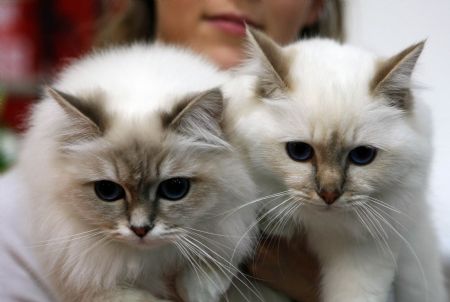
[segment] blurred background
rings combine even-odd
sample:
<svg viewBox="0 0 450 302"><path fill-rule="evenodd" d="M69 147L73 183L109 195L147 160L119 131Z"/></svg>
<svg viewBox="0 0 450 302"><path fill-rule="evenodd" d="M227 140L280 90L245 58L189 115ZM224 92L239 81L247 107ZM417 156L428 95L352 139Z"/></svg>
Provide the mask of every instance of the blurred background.
<svg viewBox="0 0 450 302"><path fill-rule="evenodd" d="M96 32L101 26L101 17L119 14L127 7L127 2L136 0L0 0L0 172L5 170L14 160L18 144L18 138L24 129L24 120L27 116L31 105L38 98L42 85L49 82L52 75L57 71L70 59L89 51L94 41ZM431 185L431 203L436 224L445 253L450 256L450 135L450 80L450 0L425 1L421 0L379 0L375 1L357 0L344 0L346 41L364 47L386 56L391 55L411 44L427 38L426 46L415 75L417 82L426 88L418 91L418 96L427 102L432 109L435 133L434 140L434 158Z"/></svg>
<svg viewBox="0 0 450 302"><path fill-rule="evenodd" d="M100 16L112 14L126 8L126 1L106 0L80 0L76 1L58 0L0 0L0 172L5 170L14 160L18 144L17 137L24 131L25 121L31 105L39 96L42 85L48 83L52 75L65 64L68 59L79 56L89 50L92 44Z"/></svg>

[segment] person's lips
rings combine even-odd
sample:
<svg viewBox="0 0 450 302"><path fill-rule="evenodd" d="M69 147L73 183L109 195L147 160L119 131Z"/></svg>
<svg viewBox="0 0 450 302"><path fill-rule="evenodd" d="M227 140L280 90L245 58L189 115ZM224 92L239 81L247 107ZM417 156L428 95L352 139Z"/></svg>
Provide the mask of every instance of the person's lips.
<svg viewBox="0 0 450 302"><path fill-rule="evenodd" d="M245 36L245 25L247 24L254 27L261 29L262 27L258 24L251 20L247 17L241 15L233 14L222 14L218 15L210 16L205 18L210 24L218 29L227 33L239 36Z"/></svg>

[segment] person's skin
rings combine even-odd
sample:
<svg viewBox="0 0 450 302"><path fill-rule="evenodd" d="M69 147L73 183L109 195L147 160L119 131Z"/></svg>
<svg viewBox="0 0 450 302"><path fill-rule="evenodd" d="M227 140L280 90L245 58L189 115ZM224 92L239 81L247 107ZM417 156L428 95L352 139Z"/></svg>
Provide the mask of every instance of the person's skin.
<svg viewBox="0 0 450 302"><path fill-rule="evenodd" d="M157 17L156 32L156 40L188 46L194 50L206 55L224 69L234 66L241 61L243 54L243 40L244 34L242 21L244 21L264 31L276 41L282 45L295 41L301 29L305 26L316 22L322 9L324 0L156 0L156 13Z"/></svg>
<svg viewBox="0 0 450 302"><path fill-rule="evenodd" d="M168 43L186 46L208 57L223 69L227 69L240 63L244 55L244 50L243 46L245 34L244 21L262 30L282 46L296 40L301 29L316 22L323 8L324 0L155 0L157 21L156 28L156 39ZM262 244L257 253L254 261L249 264L247 270L257 279L264 280L268 285L285 293L296 301L309 302L319 301L317 293L317 289L319 282L319 266L315 257L310 254L302 238L298 238L288 242L281 240L279 244L274 245Z"/></svg>
<svg viewBox="0 0 450 302"><path fill-rule="evenodd" d="M310 253L305 242L305 237L299 236L288 241L273 237L266 238L262 239L257 253L247 266L247 272L256 278L262 281L277 290L284 293L296 301L307 302L319 302L319 291L320 275L319 264L316 258Z"/></svg>

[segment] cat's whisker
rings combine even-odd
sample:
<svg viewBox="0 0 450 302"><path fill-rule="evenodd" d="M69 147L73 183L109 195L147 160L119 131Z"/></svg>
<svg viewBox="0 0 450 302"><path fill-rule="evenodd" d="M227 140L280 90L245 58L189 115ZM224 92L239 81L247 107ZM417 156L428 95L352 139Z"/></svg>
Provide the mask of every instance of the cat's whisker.
<svg viewBox="0 0 450 302"><path fill-rule="evenodd" d="M399 209L379 199L375 198L371 196L364 196L364 198L366 198L370 200L372 202L387 209L402 215L409 217L408 215Z"/></svg>
<svg viewBox="0 0 450 302"><path fill-rule="evenodd" d="M192 252L196 257L198 259L207 266L209 270L213 273L215 278L220 279L219 272L218 274L217 270L212 267L212 265L215 265L220 272L230 281L230 285L234 285L232 281L232 277L230 277L234 274L233 271L229 277L229 273L225 272L223 266L220 262L213 258L202 249L200 248L194 243L187 238L183 238L188 244L189 245ZM212 279L200 265L200 267L206 276L220 291L220 289L216 283ZM208 259L205 259L205 256L208 256Z"/></svg>
<svg viewBox="0 0 450 302"><path fill-rule="evenodd" d="M214 233L202 230L196 229L191 227L183 226L184 229L186 229L186 231L190 231L204 234L209 235L220 237L229 238L240 238L240 236L227 235L225 234ZM255 235L254 239L256 237ZM250 236L249 238L251 238Z"/></svg>
<svg viewBox="0 0 450 302"><path fill-rule="evenodd" d="M260 202L264 201L268 199L275 198L273 201L277 200L277 199L286 195L289 195L289 190L285 191L284 191L269 195L259 198L243 204L235 208L229 210L221 214L221 215L226 214L224 218L222 219L225 219L232 215L243 208L254 204Z"/></svg>
<svg viewBox="0 0 450 302"><path fill-rule="evenodd" d="M371 225L373 225L375 230L376 231L378 236L375 237L372 232L370 227L367 223L367 229L371 234L376 244L377 248L381 249L381 252L389 254L392 259L394 265L396 268L397 264L396 259L392 250L385 238L382 237L376 226L372 221ZM363 208L362 210L362 214L366 217L368 221L371 221L371 220L370 216L366 213L367 209Z"/></svg>
<svg viewBox="0 0 450 302"><path fill-rule="evenodd" d="M375 242L377 247L383 250L383 248L380 244L379 240L377 236L369 225L366 220L368 219L366 215L364 215L365 218L366 216L366 219L363 218L363 211L361 207L361 212L359 211L357 207L355 207L354 210L355 214L356 214L358 219L365 228L369 233Z"/></svg>
<svg viewBox="0 0 450 302"><path fill-rule="evenodd" d="M370 207L371 206L367 204L362 207L365 211L366 214L369 215L372 220L376 225L374 225L374 226L376 230L380 230L381 232L379 233L381 238L385 239L389 238L389 236L384 229L379 221L376 216L374 216L371 210L373 209Z"/></svg>
<svg viewBox="0 0 450 302"><path fill-rule="evenodd" d="M63 240L63 239L56 241L50 241L46 243L36 244L31 245L26 247L31 248L53 247L56 247L51 249L46 249L46 251L52 251L63 250L69 248L70 248L70 244L75 243L73 242L78 241L76 242L88 240L96 237L105 233L104 231L98 231L98 232L85 235L68 239Z"/></svg>
<svg viewBox="0 0 450 302"><path fill-rule="evenodd" d="M73 267L73 264L80 261L79 260L80 258L85 257L92 251L102 246L103 245L108 243L112 241L111 240L109 237L106 236L97 241L88 248L78 255L78 258L74 258L72 263L66 263L68 264L67 266L69 267ZM66 264L65 262L64 266L66 266Z"/></svg>
<svg viewBox="0 0 450 302"><path fill-rule="evenodd" d="M197 271L198 270L213 284L217 287L217 284L216 284L202 267L201 264L194 260L195 258L207 265L209 269L213 272L216 278L219 278L218 273L212 268L210 263L204 258L203 253L199 253L199 251L197 251L198 247L192 244L192 242L186 239L188 238L184 237L180 238L181 242L186 246L185 250L187 254L190 259L191 265L197 266L196 267L196 273L199 279L199 282L201 282L200 277ZM213 260L215 265L218 266L218 264ZM192 252L193 256L189 256Z"/></svg>
<svg viewBox="0 0 450 302"><path fill-rule="evenodd" d="M374 210L376 210L377 213L378 211L380 215L383 214L387 216L392 222L396 224L400 227L405 231L409 231L408 230L399 220L398 222L398 218L394 216L394 215L390 213L385 211L385 209L378 206L376 205L378 204L367 204L368 207Z"/></svg>
<svg viewBox="0 0 450 302"><path fill-rule="evenodd" d="M51 239L41 241L37 241L36 244L45 243L61 240L70 239L70 238L83 235L98 231L100 229L95 228L90 230L78 233L77 233L70 235L60 237L56 237Z"/></svg>
<svg viewBox="0 0 450 302"><path fill-rule="evenodd" d="M191 257L189 252L187 248L186 250L182 243L181 236L179 239L178 237L178 242L176 241L174 242L176 246L180 252L182 256L186 259L191 266L198 279L199 282L201 282L200 275L199 277L198 265Z"/></svg>
<svg viewBox="0 0 450 302"><path fill-rule="evenodd" d="M260 223L260 221L269 215L274 211L281 206L283 206L285 203L290 201L293 197L290 197L276 206L267 211L260 217L257 218L255 222L253 222L247 230L246 230L237 243L232 254L231 259L232 260L233 260L238 247L243 239L246 238L246 237L251 230Z"/></svg>
<svg viewBox="0 0 450 302"><path fill-rule="evenodd" d="M187 232L188 235L193 236L197 236L211 244L222 251L225 249L229 251L232 250L232 247L226 245L218 241L208 237L202 234L194 232L190 231L192 232Z"/></svg>
<svg viewBox="0 0 450 302"><path fill-rule="evenodd" d="M190 237L191 240L185 237L179 237L180 241L186 246L186 248L180 247L179 248L185 251L182 252L194 268L197 276L200 282L201 282L198 270L213 284L217 286L216 284L198 262L188 254L192 253L195 257L206 265L212 271L216 278L220 278L218 274L209 261L213 263L225 276L230 282L230 285L234 286L247 301L250 302L240 290L233 282L232 276L234 275L234 271L232 271L219 262L208 254L205 253L205 251L196 245L192 240L202 243L194 238ZM206 254L209 260L204 259ZM239 281L244 282L241 280L239 280L239 277L235 276ZM228 272L227 274L224 270L224 267Z"/></svg>
<svg viewBox="0 0 450 302"><path fill-rule="evenodd" d="M280 219L275 223L273 227L269 232L270 233L277 233L279 234L283 232L285 224L289 221L290 217L290 212L291 214L292 209L296 208L297 205L298 207L298 203L294 201L295 202L291 202L282 210L281 214L281 219Z"/></svg>
<svg viewBox="0 0 450 302"><path fill-rule="evenodd" d="M182 241L183 241L186 246L186 247L193 255L197 259L206 265L211 272L213 272L214 276L219 280L219 276L217 272L212 267L211 263L207 261L204 257L204 255L198 251L198 247L185 237L184 237ZM195 261L197 264L198 268L205 276L207 278L218 288L218 286L211 278L201 265L202 264ZM213 264L217 266L217 263L213 259Z"/></svg>
<svg viewBox="0 0 450 302"><path fill-rule="evenodd" d="M282 220L277 218L281 217L282 219L283 217L285 212L289 209L289 205L282 208L284 209L281 210L274 216L269 220L262 230L263 233L272 234L276 229L277 224ZM260 246L264 246L268 240L270 245L273 238L268 236L267 236L263 239L258 241L257 244L256 249L259 249ZM255 257L254 262L258 262L260 258L256 258Z"/></svg>
<svg viewBox="0 0 450 302"><path fill-rule="evenodd" d="M61 270L60 274L66 276L70 275L75 264L75 263L79 263L81 258L85 257L88 253L94 249L101 247L104 244L108 243L110 239L107 237L103 237L85 250L84 251L68 261L64 262L61 266L54 266L54 268L50 271L45 274L45 278L50 276L56 272L56 270Z"/></svg>
<svg viewBox="0 0 450 302"><path fill-rule="evenodd" d="M263 230L263 233L271 234L276 233L281 233L284 229L286 224L291 220L291 216L296 213L297 209L303 205L301 201L296 199L296 201L287 206L282 210L267 224ZM270 246L274 240L275 242L276 240L278 252L280 248L280 238L271 236L265 236L262 240L258 241L256 249L257 249L261 246L267 245ZM258 253L258 257L253 259L253 263L259 263L261 255ZM280 216L282 217L276 223L272 223ZM261 260L264 261L264 259Z"/></svg>
<svg viewBox="0 0 450 302"><path fill-rule="evenodd" d="M379 221L374 217L373 216L368 209L363 207L362 210L361 215L363 215L368 223L369 227L371 226L373 231L375 232L376 238L376 242L382 250L383 253L390 253L390 248L386 241L387 237L387 235L384 230L384 229L380 230L379 228L381 227Z"/></svg>
<svg viewBox="0 0 450 302"><path fill-rule="evenodd" d="M190 236L189 237L184 239L189 241L192 246L200 252L216 265L226 276L230 275L233 276L240 282L244 285L254 294L262 301L260 294L257 290L253 285L250 287L245 283L253 284L244 276L245 281L241 280L241 278L234 273L240 270L229 261L215 251L210 248L200 241ZM240 292L243 297L247 300L244 294L240 290L232 281L232 276L231 279L231 284ZM216 257L217 257L225 263L219 261L213 257L207 252L203 249L205 249L210 252ZM228 273L224 272L225 269ZM191 240L187 239L190 238ZM201 247L197 246L200 245ZM194 242L191 241L196 241Z"/></svg>
<svg viewBox="0 0 450 302"><path fill-rule="evenodd" d="M285 205L275 216L271 216L271 217L262 231L264 233L273 233L274 229L274 226L280 221L278 218L283 216L285 211L289 208L289 202L287 206ZM292 200L293 198L293 197L289 199Z"/></svg>
<svg viewBox="0 0 450 302"><path fill-rule="evenodd" d="M270 233L281 233L284 229L285 226L290 219L291 213L295 213L295 211L296 210L292 211L294 209L298 209L302 204L298 198L292 202L281 212L282 216L280 220L274 225L272 229L267 232Z"/></svg>
<svg viewBox="0 0 450 302"><path fill-rule="evenodd" d="M406 238L388 221L378 212L374 209L372 207L372 211L381 218L381 221L385 223L393 232L395 234L403 241L415 259L417 263L426 289L425 292L428 292L428 287L429 287L428 283L423 266L417 254L412 246ZM428 300L428 295L427 297L427 302Z"/></svg>
<svg viewBox="0 0 450 302"><path fill-rule="evenodd" d="M282 227L283 231L285 229L285 225L290 221L292 220L294 215L296 214L299 209L300 208L304 205L302 201L297 200L294 204L294 206L289 211L286 216L286 218Z"/></svg>
<svg viewBox="0 0 450 302"><path fill-rule="evenodd" d="M356 202L352 202L349 206L369 206L375 208L379 211L380 211L387 216L395 223L401 227L407 232L407 228L398 220L398 217L395 217L395 214L399 214L406 217L410 219L410 216L394 207L378 199L365 195L359 195L354 197L360 197ZM387 210L394 212L394 213L387 212ZM370 203L366 201L370 199Z"/></svg>
<svg viewBox="0 0 450 302"><path fill-rule="evenodd" d="M309 199L310 197L310 195L300 190L298 190L290 188L288 191L294 196L298 197L303 198Z"/></svg>
<svg viewBox="0 0 450 302"><path fill-rule="evenodd" d="M221 255L217 253L218 252L213 250L202 242L197 239L192 237L193 236L188 236L190 239L196 242L207 250L230 266L232 268L235 270L239 270L238 267L237 267L230 262L230 261L226 259ZM204 252L203 249L202 252Z"/></svg>
<svg viewBox="0 0 450 302"><path fill-rule="evenodd" d="M388 253L392 259L395 268L396 266L397 268L397 261L391 248L388 243L389 236L377 218L367 204L363 207L362 206L363 212L374 227L375 231L379 234L379 238L380 238L383 244L383 252Z"/></svg>
<svg viewBox="0 0 450 302"><path fill-rule="evenodd" d="M397 232L400 234L396 228L379 212L373 207L371 205L367 205L368 210L375 216L379 218L381 221L387 225L392 229L394 228L396 231ZM392 220L397 223L401 226L406 230L407 230L405 227L395 220Z"/></svg>
<svg viewBox="0 0 450 302"><path fill-rule="evenodd" d="M281 232L284 230L285 226L291 219L291 213L294 213L301 205L297 203L293 203L289 208L287 212L283 215L281 222L277 227L280 229L275 231L280 232ZM281 266L280 257L280 240L278 240L277 249L278 253L277 251L278 258L277 260L278 262L278 268L279 268L283 267ZM280 269L280 273L283 274L283 273Z"/></svg>
<svg viewBox="0 0 450 302"><path fill-rule="evenodd" d="M212 267L211 263L207 261L201 253L197 250L198 248L191 243L185 236L182 240L183 244L186 245L186 253L190 260L191 265L195 266L196 275L197 275L199 282L202 282L198 273L198 271L206 277L216 288L220 290L220 288L217 284L201 265L203 262L219 281L220 278L218 272ZM218 263L213 260L213 264L220 270L222 270ZM225 274L226 278L230 281L230 285L233 285L231 277ZM195 260L197 258L201 263L200 263ZM188 255L192 252L192 256ZM189 249L190 253L187 251Z"/></svg>

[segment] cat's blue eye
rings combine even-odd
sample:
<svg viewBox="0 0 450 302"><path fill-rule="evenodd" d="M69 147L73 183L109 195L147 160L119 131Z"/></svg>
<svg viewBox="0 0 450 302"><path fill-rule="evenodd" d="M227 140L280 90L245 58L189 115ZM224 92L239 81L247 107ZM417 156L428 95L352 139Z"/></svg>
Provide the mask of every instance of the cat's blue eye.
<svg viewBox="0 0 450 302"><path fill-rule="evenodd" d="M349 159L353 164L360 165L367 165L371 163L375 158L377 154L377 149L373 147L369 146L359 146L350 151L349 155Z"/></svg>
<svg viewBox="0 0 450 302"><path fill-rule="evenodd" d="M94 183L94 187L96 195L102 200L108 202L112 202L117 200L122 199L125 197L125 192L123 188L118 184L114 182L105 180L100 180L102 181L97 181Z"/></svg>
<svg viewBox="0 0 450 302"><path fill-rule="evenodd" d="M178 178L172 178L164 181L159 184L158 191L158 195L162 198L174 201L179 200L186 196L189 191L190 187L190 183L189 179L180 177Z"/></svg>
<svg viewBox="0 0 450 302"><path fill-rule="evenodd" d="M312 147L308 144L303 142L288 142L286 145L286 150L290 158L294 160L295 161L306 161L312 158L314 151Z"/></svg>

